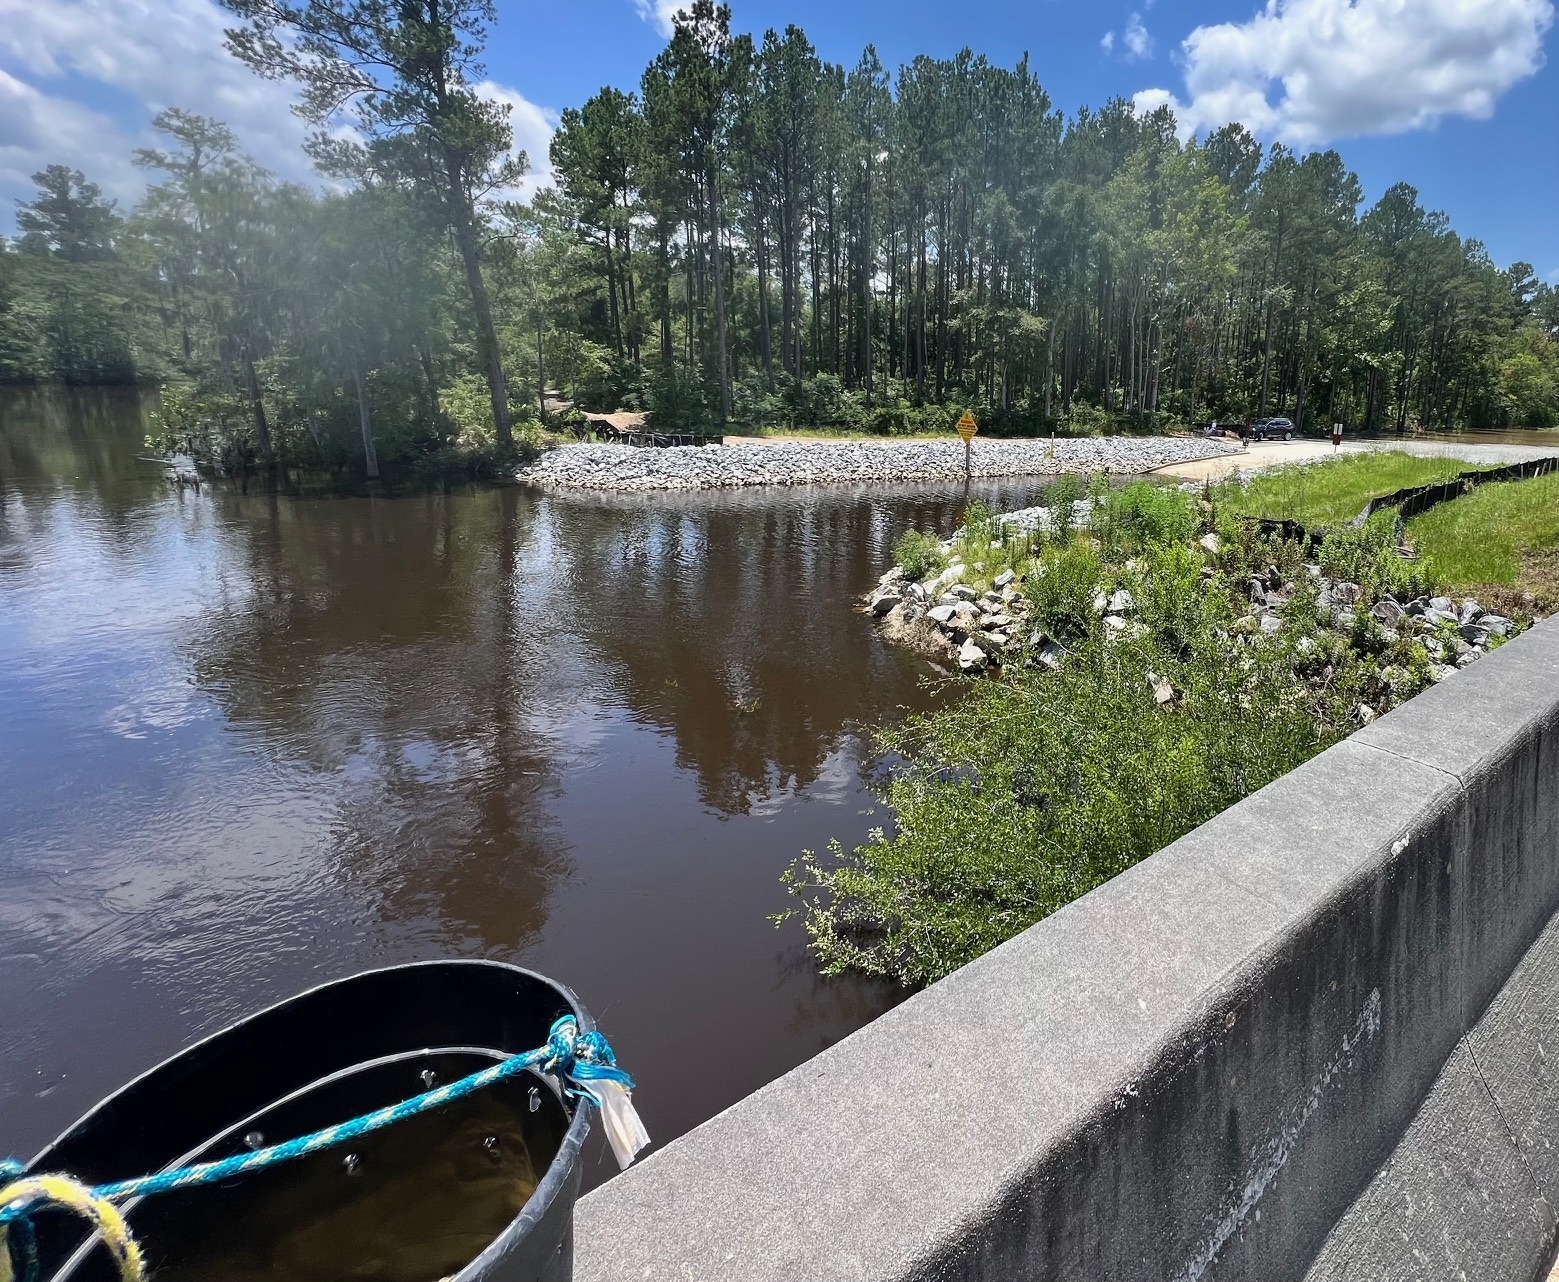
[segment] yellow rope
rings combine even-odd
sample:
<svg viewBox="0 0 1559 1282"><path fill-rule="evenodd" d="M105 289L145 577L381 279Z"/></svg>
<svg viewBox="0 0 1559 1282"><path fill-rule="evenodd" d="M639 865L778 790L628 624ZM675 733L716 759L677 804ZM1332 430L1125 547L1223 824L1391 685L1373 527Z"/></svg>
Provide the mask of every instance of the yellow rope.
<svg viewBox="0 0 1559 1282"><path fill-rule="evenodd" d="M22 1201L31 1209L53 1205L69 1210L91 1222L115 1261L122 1282L142 1282L144 1274L142 1256L119 1210L107 1200L95 1197L87 1186L67 1177L55 1175L43 1175L20 1179L0 1189L0 1208ZM13 1282L7 1226L0 1226L0 1282Z"/></svg>

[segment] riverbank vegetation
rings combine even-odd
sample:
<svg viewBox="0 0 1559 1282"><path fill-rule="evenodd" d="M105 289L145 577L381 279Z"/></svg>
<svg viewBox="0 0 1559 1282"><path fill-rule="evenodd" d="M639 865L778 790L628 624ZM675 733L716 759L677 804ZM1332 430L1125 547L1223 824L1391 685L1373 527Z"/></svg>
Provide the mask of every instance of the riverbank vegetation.
<svg viewBox="0 0 1559 1282"><path fill-rule="evenodd" d="M42 171L0 259L0 380L142 381L172 388L163 443L196 445L223 459L343 467L479 459L542 443L549 385L588 409L647 409L661 427L839 428L887 435L945 431L970 406L988 433L1155 431L1211 419L1285 412L1306 427L1433 428L1559 422L1559 297L1521 262L1502 267L1399 184L1368 209L1339 155L1263 147L1236 125L1183 144L1168 108L1140 114L1123 100L1064 116L1027 60L1003 69L970 52L885 68L870 47L851 68L823 61L800 29L733 34L729 10L696 0L634 89L607 88L563 116L549 151L556 183L520 200L528 158L514 151L505 107L485 90L476 61L496 11L485 3L304 6L225 0L235 23L229 46L260 74L293 82L320 133L309 149L329 189L280 182L243 154L241 126L165 110L154 123L165 141L134 156L150 183L144 199L122 211L87 176L59 164Z"/></svg>
<svg viewBox="0 0 1559 1282"><path fill-rule="evenodd" d="M940 637L948 655L981 649L1001 663L999 679L976 679L961 696L881 734L890 765L880 796L893 818L860 847L806 854L787 876L825 971L856 969L917 985L933 981L1122 871L1430 684L1448 678L1518 631L1527 621L1485 612L1477 601L1435 596L1432 565L1400 556L1401 522L1388 510L1356 529L1338 529L1315 548L1263 534L1212 487L1200 494L1139 482L1114 492L1096 481L1087 498L1069 481L1053 488L1043 512L1021 524L998 520L975 505L962 532L949 543L909 533L898 544L900 563L873 601L896 600L885 621Z"/></svg>

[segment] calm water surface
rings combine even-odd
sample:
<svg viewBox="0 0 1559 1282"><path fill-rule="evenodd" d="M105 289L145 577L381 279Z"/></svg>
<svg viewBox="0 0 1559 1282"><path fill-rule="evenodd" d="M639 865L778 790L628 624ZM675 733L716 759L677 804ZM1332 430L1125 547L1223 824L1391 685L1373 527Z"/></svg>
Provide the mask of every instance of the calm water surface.
<svg viewBox="0 0 1559 1282"><path fill-rule="evenodd" d="M704 496L602 499L493 488L397 498L173 492L141 454L144 406L133 395L0 392L0 1151L29 1155L109 1090L203 1034L307 986L379 965L440 956L484 956L530 965L576 988L641 1084L636 1100L656 1141L669 1140L883 1012L899 995L885 985L819 979L795 922L776 930L766 918L790 906L777 878L801 849L859 840L875 824L866 728L926 702L922 664L882 644L852 603L876 578L906 525L952 527L959 489L828 488ZM1032 503L1037 487L1023 481L976 488L996 503ZM616 1170L598 1136L586 1159L590 1183Z"/></svg>

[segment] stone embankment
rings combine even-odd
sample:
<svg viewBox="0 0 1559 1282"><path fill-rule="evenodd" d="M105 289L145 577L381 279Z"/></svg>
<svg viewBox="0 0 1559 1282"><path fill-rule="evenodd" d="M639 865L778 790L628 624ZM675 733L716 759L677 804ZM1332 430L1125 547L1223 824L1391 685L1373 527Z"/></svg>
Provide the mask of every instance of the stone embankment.
<svg viewBox="0 0 1559 1282"><path fill-rule="evenodd" d="M1074 639L1053 636L1031 626L1023 580L1010 569L997 576L991 589L981 593L962 582L969 570L956 562L926 581L910 581L897 566L883 574L867 605L890 638L972 673L1014 661L1057 669ZM1372 647L1382 648L1405 636L1427 657L1430 680L1438 682L1473 663L1518 628L1510 618L1485 611L1474 598L1420 597L1404 603L1387 594L1363 611L1359 584L1327 578L1312 562L1304 570L1314 583L1317 627L1353 637L1364 629ZM1227 636L1230 643L1278 634L1287 626L1283 613L1300 591L1273 567L1263 577L1252 576L1246 585L1249 603ZM1137 607L1130 590L1099 591L1093 604L1107 638L1129 638L1146 631L1134 617ZM1408 673L1386 666L1379 679L1387 690L1408 683ZM1204 535L1200 545L1211 556L1218 551L1217 535ZM1369 704L1360 704L1359 719L1367 723L1378 713ZM1316 641L1303 637L1300 651L1315 650ZM1215 574L1210 566L1203 571L1204 581Z"/></svg>
<svg viewBox="0 0 1559 1282"><path fill-rule="evenodd" d="M809 442L647 449L601 444L568 445L550 451L515 473L516 480L556 487L624 491L727 489L758 486L899 481L956 481L965 475L965 451L960 441L886 440L882 441ZM1052 440L977 440L972 453L972 476L991 477L1087 472L1141 474L1160 467L1239 451L1237 444L1193 437L1107 437Z"/></svg>

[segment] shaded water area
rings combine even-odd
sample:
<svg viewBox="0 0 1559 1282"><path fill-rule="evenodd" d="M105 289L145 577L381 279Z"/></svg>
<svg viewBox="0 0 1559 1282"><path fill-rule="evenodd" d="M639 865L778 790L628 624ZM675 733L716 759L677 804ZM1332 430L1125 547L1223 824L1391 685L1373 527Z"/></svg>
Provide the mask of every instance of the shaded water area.
<svg viewBox="0 0 1559 1282"><path fill-rule="evenodd" d="M818 977L798 924L768 922L791 903L777 879L801 849L861 840L876 824L866 728L927 702L922 663L883 644L855 606L906 525L950 529L964 497L959 489L839 488L620 498L480 488L388 498L174 491L140 455L145 407L132 393L0 392L0 1153L30 1155L98 1098L199 1036L309 985L383 964L442 956L487 956L535 967L578 990L640 1082L637 1100L654 1139L666 1142L870 1020L899 998L889 986ZM1036 483L977 485L975 494L1010 507L1035 501ZM598 1133L585 1156L587 1184L616 1171Z"/></svg>

